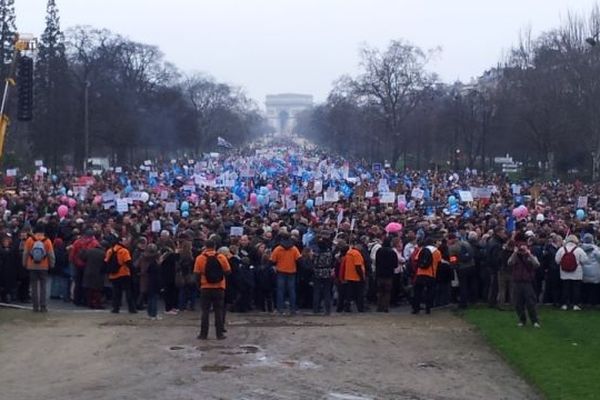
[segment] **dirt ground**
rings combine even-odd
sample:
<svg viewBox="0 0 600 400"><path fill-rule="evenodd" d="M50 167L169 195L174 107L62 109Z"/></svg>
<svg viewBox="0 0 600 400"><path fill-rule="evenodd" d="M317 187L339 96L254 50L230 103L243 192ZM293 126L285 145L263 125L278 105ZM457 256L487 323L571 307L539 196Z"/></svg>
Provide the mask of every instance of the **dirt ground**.
<svg viewBox="0 0 600 400"><path fill-rule="evenodd" d="M312 316L282 317L267 315L229 315L228 338L223 341L214 340L214 329L210 333L211 340L201 342L196 339L199 315L194 313L165 317L164 321L148 321L143 315L73 312L52 312L46 315L0 308L0 365L0 400L69 399L87 400L102 399L316 399L349 400L384 399L511 399L537 399L538 395L490 349L471 327L448 311L436 311L430 316L414 316L405 311L383 315L375 313L325 317Z"/></svg>

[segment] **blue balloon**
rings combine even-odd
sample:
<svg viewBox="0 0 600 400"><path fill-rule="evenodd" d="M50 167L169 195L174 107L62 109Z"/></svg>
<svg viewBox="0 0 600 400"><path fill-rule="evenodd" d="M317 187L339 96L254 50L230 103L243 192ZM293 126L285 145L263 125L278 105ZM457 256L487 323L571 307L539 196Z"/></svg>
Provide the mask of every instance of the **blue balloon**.
<svg viewBox="0 0 600 400"><path fill-rule="evenodd" d="M260 188L260 192L259 193L264 196L267 196L269 193L269 191L267 187L264 186Z"/></svg>
<svg viewBox="0 0 600 400"><path fill-rule="evenodd" d="M227 206L230 208L234 207L235 203L236 202L232 199L229 199L227 203Z"/></svg>
<svg viewBox="0 0 600 400"><path fill-rule="evenodd" d="M189 212L187 211L183 211L182 213L182 217L184 218L188 218L189 216Z"/></svg>
<svg viewBox="0 0 600 400"><path fill-rule="evenodd" d="M306 199L306 207L309 209L313 209L314 205L314 201L312 199L308 199L307 201Z"/></svg>
<svg viewBox="0 0 600 400"><path fill-rule="evenodd" d="M578 209L576 212L576 216L578 220L583 220L585 218L586 214L584 210L582 209Z"/></svg>
<svg viewBox="0 0 600 400"><path fill-rule="evenodd" d="M455 205L457 202L457 200L455 196L452 195L448 197L448 203L451 205Z"/></svg>
<svg viewBox="0 0 600 400"><path fill-rule="evenodd" d="M181 204L180 209L184 212L189 211L190 206L188 202L187 201L183 201Z"/></svg>
<svg viewBox="0 0 600 400"><path fill-rule="evenodd" d="M257 200L260 205L264 205L265 201L266 200L264 195L263 194L259 194L257 197Z"/></svg>

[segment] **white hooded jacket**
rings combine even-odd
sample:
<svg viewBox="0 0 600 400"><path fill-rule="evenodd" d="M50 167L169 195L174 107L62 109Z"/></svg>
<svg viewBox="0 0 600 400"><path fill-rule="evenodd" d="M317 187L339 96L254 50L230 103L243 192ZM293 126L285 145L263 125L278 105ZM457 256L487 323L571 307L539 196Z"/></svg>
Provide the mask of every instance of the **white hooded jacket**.
<svg viewBox="0 0 600 400"><path fill-rule="evenodd" d="M577 261L577 269L572 272L566 272L560 269L560 274L561 280L582 280L583 276L583 270L582 265L588 262L588 257L584 250L572 242L568 242L560 248L557 252L555 258L556 263L560 266L560 262L565 253L565 247L568 252L572 252L575 247L574 254Z"/></svg>

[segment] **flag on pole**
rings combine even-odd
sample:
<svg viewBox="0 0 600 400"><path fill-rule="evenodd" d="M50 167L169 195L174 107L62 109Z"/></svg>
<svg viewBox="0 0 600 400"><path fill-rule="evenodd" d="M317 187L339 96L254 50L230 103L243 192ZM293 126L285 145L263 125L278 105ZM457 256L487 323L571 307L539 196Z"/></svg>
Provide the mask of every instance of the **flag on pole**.
<svg viewBox="0 0 600 400"><path fill-rule="evenodd" d="M219 136L217 139L218 141L217 145L220 147L225 147L223 148L231 149L233 148L232 144L223 138Z"/></svg>

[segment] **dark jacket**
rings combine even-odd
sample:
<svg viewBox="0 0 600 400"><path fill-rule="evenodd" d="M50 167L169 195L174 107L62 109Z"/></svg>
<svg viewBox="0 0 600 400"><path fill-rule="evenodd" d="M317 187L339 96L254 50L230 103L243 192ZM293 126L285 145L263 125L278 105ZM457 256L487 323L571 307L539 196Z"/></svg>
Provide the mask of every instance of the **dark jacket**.
<svg viewBox="0 0 600 400"><path fill-rule="evenodd" d="M502 259L501 255L503 247L503 241L499 236L494 235L489 240L486 247L486 264L485 266L495 272L499 271L502 266Z"/></svg>
<svg viewBox="0 0 600 400"><path fill-rule="evenodd" d="M514 252L508 260L508 264L512 269L512 279L514 282L525 283L530 283L534 282L536 270L540 266L538 259L533 255L527 256Z"/></svg>
<svg viewBox="0 0 600 400"><path fill-rule="evenodd" d="M147 293L150 295L159 293L162 287L161 276L162 278L161 268L154 258L153 260L147 263Z"/></svg>
<svg viewBox="0 0 600 400"><path fill-rule="evenodd" d="M375 272L376 278L382 278L386 279L393 278L394 273L394 269L398 267L398 258L396 252L390 247L382 247L376 252L375 267Z"/></svg>
<svg viewBox="0 0 600 400"><path fill-rule="evenodd" d="M96 247L82 250L79 256L85 264L85 266L82 284L84 288L101 290L104 287L105 277L102 270L104 264L105 252L101 247Z"/></svg>

